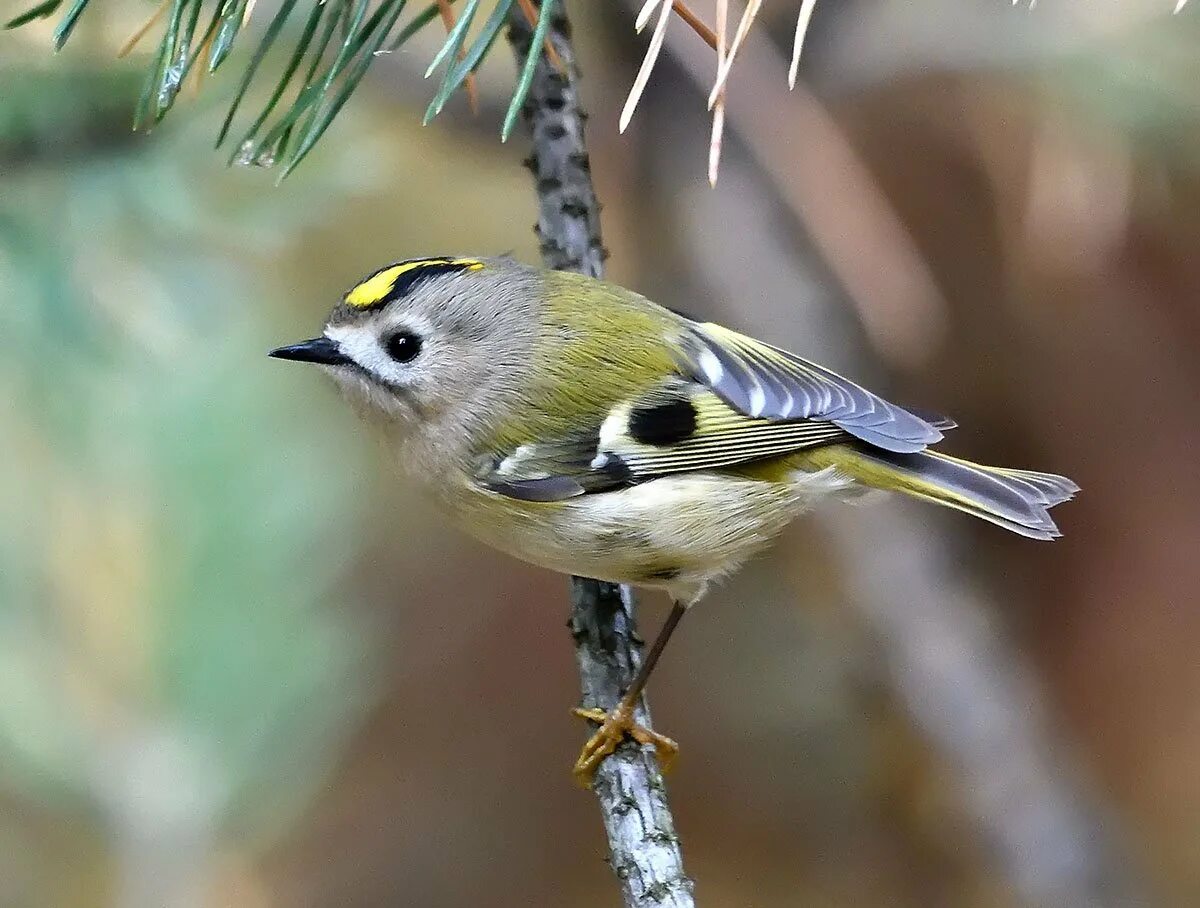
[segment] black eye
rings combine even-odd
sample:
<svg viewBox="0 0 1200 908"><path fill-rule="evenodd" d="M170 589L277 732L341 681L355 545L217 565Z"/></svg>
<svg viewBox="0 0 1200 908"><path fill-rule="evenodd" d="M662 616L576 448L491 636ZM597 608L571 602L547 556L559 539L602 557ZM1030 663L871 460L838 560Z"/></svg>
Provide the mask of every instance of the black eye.
<svg viewBox="0 0 1200 908"><path fill-rule="evenodd" d="M420 337L408 330L401 330L390 336L386 342L386 351L395 361L403 363L408 362L415 358L421 350L422 343Z"/></svg>

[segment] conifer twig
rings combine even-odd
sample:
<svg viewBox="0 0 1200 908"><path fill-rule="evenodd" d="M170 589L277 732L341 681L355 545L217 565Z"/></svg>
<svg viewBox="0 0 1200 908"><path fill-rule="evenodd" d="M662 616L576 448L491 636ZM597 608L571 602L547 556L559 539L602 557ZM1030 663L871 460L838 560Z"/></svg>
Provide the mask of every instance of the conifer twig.
<svg viewBox="0 0 1200 908"><path fill-rule="evenodd" d="M708 27L698 15L688 7L684 0L673 0L673 8L677 15L693 29L714 51L718 49L718 40L717 33ZM728 0L718 0L719 4Z"/></svg>
<svg viewBox="0 0 1200 908"><path fill-rule="evenodd" d="M172 0L163 0L151 15L131 35L118 50L116 56L122 59L131 52L148 32L165 14Z"/></svg>
<svg viewBox="0 0 1200 908"><path fill-rule="evenodd" d="M599 205L594 192L584 134L585 115L579 104L576 69L565 12L556 4L546 34L566 65L560 72L540 54L522 112L533 138L533 151L527 163L533 173L539 201L538 234L545 266L601 277L605 255L599 231ZM593 787L602 812L610 850L610 863L617 876L626 908L693 908L692 883L684 874L681 851L661 774L652 750L627 741L598 766ZM628 588L575 577L572 582L570 627L575 644L584 705L612 709L631 682L640 663L642 643L636 632L633 596ZM529 57L534 35L520 10L512 11L509 36L520 66ZM649 727L650 717L643 699L635 713L638 722Z"/></svg>

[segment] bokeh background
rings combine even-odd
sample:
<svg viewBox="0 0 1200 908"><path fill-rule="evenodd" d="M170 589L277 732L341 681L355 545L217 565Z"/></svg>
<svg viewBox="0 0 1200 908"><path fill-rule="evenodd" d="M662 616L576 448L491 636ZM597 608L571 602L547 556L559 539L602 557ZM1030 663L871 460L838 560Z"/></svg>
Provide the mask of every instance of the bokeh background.
<svg viewBox="0 0 1200 908"><path fill-rule="evenodd" d="M715 191L704 181L711 52L677 20L633 126L620 137L615 121L643 51L630 5L572 2L611 277L670 305L746 329L960 421L949 448L966 457L1068 473L1085 491L1055 513L1066 538L1041 546L963 518L884 499L820 511L709 599L678 633L650 690L657 723L684 743L670 793L700 904L728 906L1200 904L1200 254L1200 7L1145 3L851 0L817 5L796 92L783 79L797 3L769 3L733 77L723 175ZM129 131L145 57L113 58L151 6L116 0L91 7L66 51L52 58L46 23L0 37L0 906L609 906L616 900L593 798L573 787L568 769L582 738L562 578L509 560L453 533L394 473L317 372L267 360L267 348L313 334L337 293L383 262L433 252L507 252L537 260L524 138L497 141L513 68L502 46L481 75L482 113L472 119L460 98L429 128L418 125L432 86L419 79L439 35L380 60L317 151L279 187L268 170L227 168L210 146L236 79L231 66L147 136ZM652 596L642 610L648 630L666 613Z"/></svg>

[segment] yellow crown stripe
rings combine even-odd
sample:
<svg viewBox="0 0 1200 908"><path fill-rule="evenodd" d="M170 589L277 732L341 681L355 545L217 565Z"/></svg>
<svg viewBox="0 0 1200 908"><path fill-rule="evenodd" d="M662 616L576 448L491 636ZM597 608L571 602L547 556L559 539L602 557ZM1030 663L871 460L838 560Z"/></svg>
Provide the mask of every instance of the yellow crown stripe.
<svg viewBox="0 0 1200 908"><path fill-rule="evenodd" d="M391 293L400 276L413 271L434 266L459 266L472 272L484 268L484 263L478 260L465 258L452 259L443 257L410 261L391 266L376 273L353 288L344 298L346 304L358 308L365 308L376 305Z"/></svg>

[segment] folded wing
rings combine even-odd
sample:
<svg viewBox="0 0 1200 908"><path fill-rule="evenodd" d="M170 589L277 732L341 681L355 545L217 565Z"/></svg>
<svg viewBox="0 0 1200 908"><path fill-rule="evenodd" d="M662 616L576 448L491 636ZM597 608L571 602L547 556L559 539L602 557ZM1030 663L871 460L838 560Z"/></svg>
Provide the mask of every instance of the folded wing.
<svg viewBox="0 0 1200 908"><path fill-rule="evenodd" d="M900 453L914 453L942 439L942 433L935 424L889 402L828 369L713 323L702 323L685 327L680 339L681 369L691 378L708 386L734 409L750 418L787 421L802 419L826 420L854 437L885 450Z"/></svg>
<svg viewBox="0 0 1200 908"><path fill-rule="evenodd" d="M798 450L847 438L846 431L827 421L805 420L785 421L747 417L703 385L676 378L645 394L615 407L595 430L573 439L527 444L491 461L481 480L494 492L523 500L553 501L622 487L673 474L728 468L790 454Z"/></svg>

